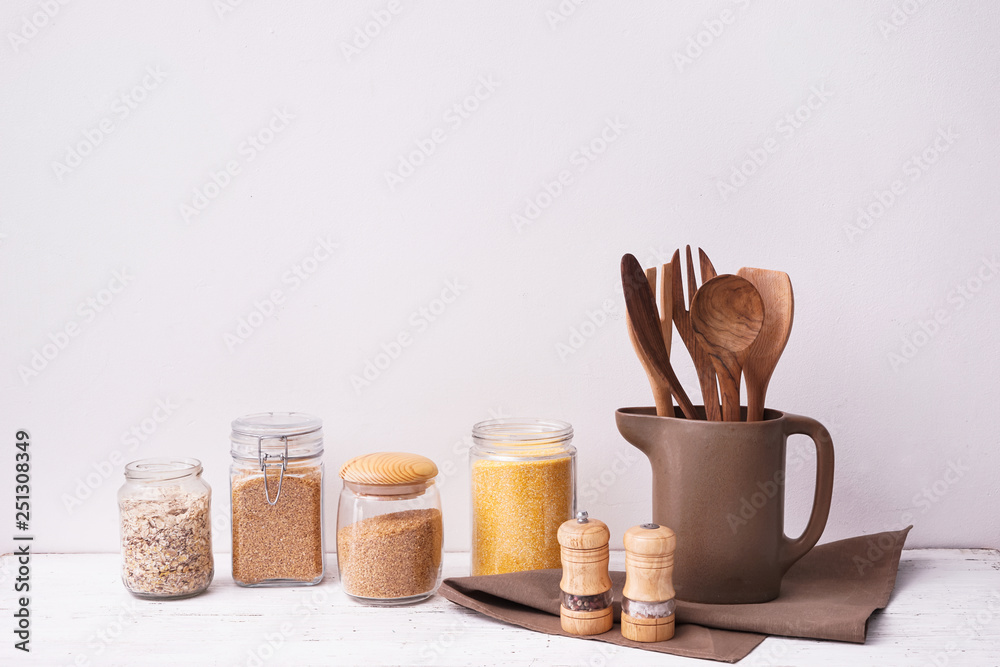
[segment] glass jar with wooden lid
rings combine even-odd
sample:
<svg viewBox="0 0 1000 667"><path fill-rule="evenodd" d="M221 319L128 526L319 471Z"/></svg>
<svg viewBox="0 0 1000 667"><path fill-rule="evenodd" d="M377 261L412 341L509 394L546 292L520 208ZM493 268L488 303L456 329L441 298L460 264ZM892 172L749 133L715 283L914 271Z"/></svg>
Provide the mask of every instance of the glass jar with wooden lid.
<svg viewBox="0 0 1000 667"><path fill-rule="evenodd" d="M355 600L368 604L385 605L414 603L430 597L437 589L442 578L443 528L440 496L435 481L438 471L433 461L420 455L395 452L363 454L345 463L340 471L343 484L338 506L337 543L338 568L344 591Z"/></svg>
<svg viewBox="0 0 1000 667"><path fill-rule="evenodd" d="M323 522L323 441L322 420L311 415L294 412L270 412L244 416L232 422L231 446L232 552L232 572L234 581L241 586L289 586L318 584L324 577Z"/></svg>

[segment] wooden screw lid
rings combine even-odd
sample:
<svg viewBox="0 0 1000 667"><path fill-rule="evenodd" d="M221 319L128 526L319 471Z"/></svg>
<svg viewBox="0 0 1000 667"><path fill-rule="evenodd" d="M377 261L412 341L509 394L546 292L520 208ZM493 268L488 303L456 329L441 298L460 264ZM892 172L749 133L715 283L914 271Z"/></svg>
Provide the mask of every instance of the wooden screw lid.
<svg viewBox="0 0 1000 667"><path fill-rule="evenodd" d="M340 477L346 481L366 485L402 485L423 483L435 477L439 473L436 464L428 458L417 454L394 452L381 452L358 456L344 464L340 470Z"/></svg>
<svg viewBox="0 0 1000 667"><path fill-rule="evenodd" d="M557 537L560 546L571 549L588 550L607 546L610 539L610 532L606 524L599 520L589 518L586 512L579 512L577 518L566 521L558 528Z"/></svg>
<svg viewBox="0 0 1000 667"><path fill-rule="evenodd" d="M627 530L623 538L625 550L637 555L660 556L673 554L676 547L676 535L670 528L649 523L633 527Z"/></svg>

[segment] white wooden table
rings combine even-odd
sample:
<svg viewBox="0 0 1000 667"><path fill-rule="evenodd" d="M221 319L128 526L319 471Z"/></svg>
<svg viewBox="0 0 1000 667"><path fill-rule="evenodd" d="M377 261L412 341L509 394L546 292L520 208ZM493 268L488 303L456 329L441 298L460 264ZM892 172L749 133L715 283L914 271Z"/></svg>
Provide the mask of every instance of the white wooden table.
<svg viewBox="0 0 1000 667"><path fill-rule="evenodd" d="M31 654L13 649L12 618L16 564L8 555L0 563L1 665L433 665L702 665L721 664L530 632L489 619L436 596L423 604L400 608L371 608L352 603L342 592L335 573L335 556L327 557L333 571L320 586L278 589L241 589L232 582L227 554L217 556L215 581L206 593L192 599L168 602L149 602L130 597L119 580L119 554L34 555L31 566ZM904 550L896 587L888 609L871 619L867 645L862 645L769 637L739 665L774 665L974 665L1000 665L1000 553L993 550ZM468 554L448 553L445 559L445 577L467 574ZM612 552L612 569L623 569L623 553Z"/></svg>

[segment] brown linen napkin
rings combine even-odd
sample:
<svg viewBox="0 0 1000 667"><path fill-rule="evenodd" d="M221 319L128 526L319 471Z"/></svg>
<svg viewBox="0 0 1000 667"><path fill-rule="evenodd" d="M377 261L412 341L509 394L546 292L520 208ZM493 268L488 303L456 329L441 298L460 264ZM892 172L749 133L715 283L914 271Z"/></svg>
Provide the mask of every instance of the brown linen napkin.
<svg viewBox="0 0 1000 667"><path fill-rule="evenodd" d="M622 638L619 627L587 639L683 656L735 662L749 654L768 634L863 643L871 613L886 606L895 583L901 551L910 527L902 530L852 538L815 547L788 571L782 582L781 595L774 601L759 604L713 605L678 601L676 636L667 642L637 643ZM439 591L444 598L500 620L543 633L570 636L561 630L559 618L559 582L562 570L538 570L510 574L445 579ZM616 621L620 616L620 603L625 574L612 571Z"/></svg>

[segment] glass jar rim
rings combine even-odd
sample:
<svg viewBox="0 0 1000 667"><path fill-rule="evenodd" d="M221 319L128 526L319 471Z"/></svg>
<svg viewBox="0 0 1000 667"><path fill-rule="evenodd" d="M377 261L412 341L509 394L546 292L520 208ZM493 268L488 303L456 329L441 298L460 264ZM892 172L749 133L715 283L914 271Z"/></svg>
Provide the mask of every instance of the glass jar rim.
<svg viewBox="0 0 1000 667"><path fill-rule="evenodd" d="M156 457L132 461L125 466L125 476L127 480L142 481L165 481L200 475L203 470L200 460L192 458L164 457Z"/></svg>
<svg viewBox="0 0 1000 667"><path fill-rule="evenodd" d="M503 457L509 457L513 460L524 458L560 458L575 451L571 443L574 433L573 428L569 423L559 420L527 418L500 418L477 423L472 428L473 450Z"/></svg>
<svg viewBox="0 0 1000 667"><path fill-rule="evenodd" d="M573 439L573 426L565 421L558 420L529 418L500 418L479 422L473 426L473 438L479 441L511 445L550 445L557 444Z"/></svg>

